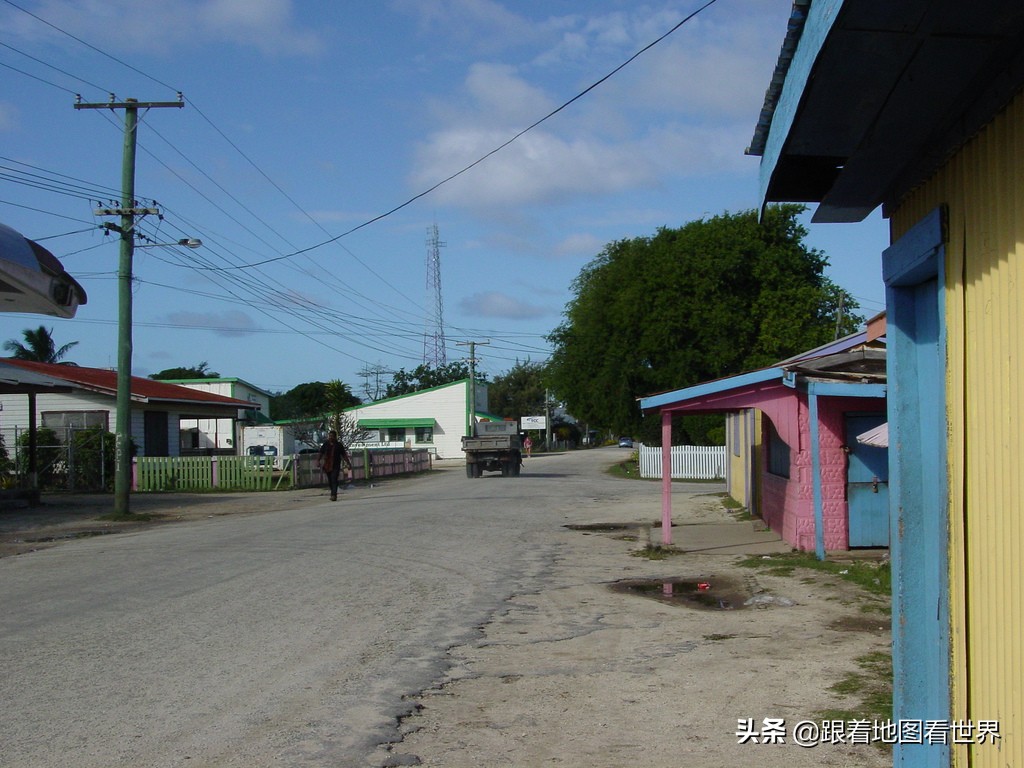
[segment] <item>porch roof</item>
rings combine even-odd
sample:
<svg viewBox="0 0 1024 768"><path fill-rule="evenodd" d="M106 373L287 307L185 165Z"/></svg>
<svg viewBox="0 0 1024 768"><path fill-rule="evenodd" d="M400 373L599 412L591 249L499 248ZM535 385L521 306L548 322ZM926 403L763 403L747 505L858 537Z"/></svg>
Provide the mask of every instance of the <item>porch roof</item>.
<svg viewBox="0 0 1024 768"><path fill-rule="evenodd" d="M884 348L865 347L866 332L860 332L785 360L773 366L702 383L681 389L640 398L641 409L645 412L676 409L727 410L756 406L756 400L764 396L775 385L795 388L799 385L818 394L884 397L886 352Z"/></svg>
<svg viewBox="0 0 1024 768"><path fill-rule="evenodd" d="M131 376L131 398L133 402L148 403L174 403L193 408L218 408L259 409L259 404L248 401L237 399L145 378ZM60 382L71 390L80 389L114 397L117 390L117 372L112 370L10 359L5 359L4 364Z"/></svg>
<svg viewBox="0 0 1024 768"><path fill-rule="evenodd" d="M1002 0L902 0L898 2L794 1L788 34L785 38L748 154L761 156L761 202L820 202L813 221L860 221L881 204L891 205L924 180L1010 100L1024 80L1024 4Z"/></svg>

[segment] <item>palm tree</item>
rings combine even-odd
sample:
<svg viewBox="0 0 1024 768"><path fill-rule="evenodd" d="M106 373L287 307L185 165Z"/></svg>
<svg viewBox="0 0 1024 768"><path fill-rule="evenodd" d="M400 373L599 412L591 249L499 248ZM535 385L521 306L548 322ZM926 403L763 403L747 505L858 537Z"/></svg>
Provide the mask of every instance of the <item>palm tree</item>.
<svg viewBox="0 0 1024 768"><path fill-rule="evenodd" d="M61 360L69 350L78 344L77 340L66 344L56 349L52 336L52 329L47 330L44 326L40 326L36 329L26 329L22 332L25 342L24 344L13 339L4 342L3 348L12 353L11 357L15 359L38 362L68 365L76 365L76 363Z"/></svg>

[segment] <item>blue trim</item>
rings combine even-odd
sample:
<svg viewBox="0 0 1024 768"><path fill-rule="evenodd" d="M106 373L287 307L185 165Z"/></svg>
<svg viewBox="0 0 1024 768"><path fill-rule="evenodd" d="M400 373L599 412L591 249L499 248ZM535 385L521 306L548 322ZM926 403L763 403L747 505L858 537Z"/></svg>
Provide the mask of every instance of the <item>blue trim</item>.
<svg viewBox="0 0 1024 768"><path fill-rule="evenodd" d="M785 372L780 368L768 368L717 380L670 392L650 396L640 399L641 409L645 411L656 408L661 408L697 398L719 393L739 388L782 379Z"/></svg>
<svg viewBox="0 0 1024 768"><path fill-rule="evenodd" d="M949 557L949 517L945 374L947 369L944 306L945 257L942 212L937 210L929 214L883 254L883 273L886 283L889 382L888 415L890 427L890 533L893 582L893 609L894 719L951 720L951 669ZM949 765L951 751L947 745L931 744L917 745L897 743L894 748L894 765L907 767Z"/></svg>
<svg viewBox="0 0 1024 768"><path fill-rule="evenodd" d="M812 481L815 527L815 540L816 556L818 560L825 560L825 554L823 519L823 510L819 432L818 396L810 393L809 398L810 414L809 412L813 483Z"/></svg>
<svg viewBox="0 0 1024 768"><path fill-rule="evenodd" d="M762 209L766 202L767 191L792 128L815 64L827 37L845 0L813 0L795 54L787 72L780 97L773 114L772 121L760 167L760 199Z"/></svg>
<svg viewBox="0 0 1024 768"><path fill-rule="evenodd" d="M823 396L850 397L875 398L885 398L887 394L888 384L828 381L807 381L807 392L814 395Z"/></svg>

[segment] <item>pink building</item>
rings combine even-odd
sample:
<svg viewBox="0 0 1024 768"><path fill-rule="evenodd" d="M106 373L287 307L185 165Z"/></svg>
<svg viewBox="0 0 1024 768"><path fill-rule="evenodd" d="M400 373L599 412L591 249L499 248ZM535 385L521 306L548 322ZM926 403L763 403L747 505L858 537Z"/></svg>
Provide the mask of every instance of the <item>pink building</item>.
<svg viewBox="0 0 1024 768"><path fill-rule="evenodd" d="M874 331L854 335L782 362L775 366L641 399L643 411L662 415L663 446L670 446L672 421L675 416L700 413L726 413L730 488L750 489L743 503L796 549L815 551L823 559L826 551L888 546L887 449L858 442L858 436L886 422L885 349ZM663 517L671 518L670 478L663 489Z"/></svg>

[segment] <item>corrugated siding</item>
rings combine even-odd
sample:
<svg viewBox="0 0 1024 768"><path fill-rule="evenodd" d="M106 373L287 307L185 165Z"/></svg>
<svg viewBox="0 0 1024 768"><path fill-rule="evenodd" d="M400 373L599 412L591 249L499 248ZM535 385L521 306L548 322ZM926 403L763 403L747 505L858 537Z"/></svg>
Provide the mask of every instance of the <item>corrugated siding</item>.
<svg viewBox="0 0 1024 768"><path fill-rule="evenodd" d="M1024 531L1020 506L1024 492L1024 342L1021 329L1024 274L1024 98L1019 94L1004 112L947 163L940 173L903 202L893 217L894 239L940 203L948 205L950 216L947 255L946 305L949 367L947 379L949 412L951 602L954 718L1000 720L1002 738L1000 747L957 748L955 764L980 768L1024 764L1024 646L1020 629L1024 614Z"/></svg>

